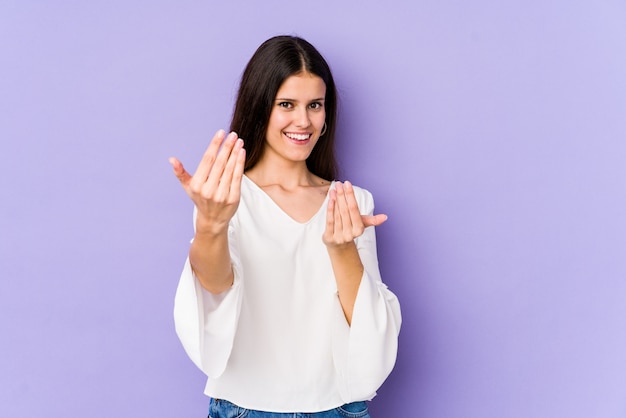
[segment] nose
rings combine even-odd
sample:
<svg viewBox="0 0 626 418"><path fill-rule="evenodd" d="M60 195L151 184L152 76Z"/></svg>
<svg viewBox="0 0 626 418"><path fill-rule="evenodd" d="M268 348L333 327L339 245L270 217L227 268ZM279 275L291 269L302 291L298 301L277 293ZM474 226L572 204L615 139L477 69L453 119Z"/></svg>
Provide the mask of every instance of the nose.
<svg viewBox="0 0 626 418"><path fill-rule="evenodd" d="M296 126L302 128L306 128L310 126L311 124L310 117L309 119L308 109L304 108L300 108L297 112L296 117Z"/></svg>

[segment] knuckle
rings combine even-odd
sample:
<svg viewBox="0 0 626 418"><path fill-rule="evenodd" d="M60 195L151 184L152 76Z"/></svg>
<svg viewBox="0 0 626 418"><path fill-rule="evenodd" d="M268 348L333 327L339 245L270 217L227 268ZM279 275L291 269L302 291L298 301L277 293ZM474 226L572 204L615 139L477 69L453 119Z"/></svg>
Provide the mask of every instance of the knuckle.
<svg viewBox="0 0 626 418"><path fill-rule="evenodd" d="M217 193L217 194L211 196L212 200L214 203L222 205L226 203L226 201L225 197L221 194Z"/></svg>
<svg viewBox="0 0 626 418"><path fill-rule="evenodd" d="M203 187L203 188L200 189L199 193L202 198L209 201L215 202L215 195L211 189Z"/></svg>
<svg viewBox="0 0 626 418"><path fill-rule="evenodd" d="M200 194L202 191L202 187L196 182L192 180L189 185L189 190L194 194Z"/></svg>

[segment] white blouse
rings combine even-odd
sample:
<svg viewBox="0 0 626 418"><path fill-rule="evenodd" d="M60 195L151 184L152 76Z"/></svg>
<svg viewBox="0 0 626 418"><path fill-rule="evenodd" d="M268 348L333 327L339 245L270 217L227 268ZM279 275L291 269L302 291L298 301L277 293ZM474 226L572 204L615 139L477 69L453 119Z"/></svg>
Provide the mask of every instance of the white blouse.
<svg viewBox="0 0 626 418"><path fill-rule="evenodd" d="M319 210L308 222L300 223L291 218L256 184L244 175L239 206L229 225L229 245L235 280L230 289L216 296L203 289L195 277L187 259L176 293L174 314L177 333L189 357L208 377L205 394L211 397L228 400L244 408L276 412L316 412L331 409L346 403L371 399L392 370L396 359L398 334L401 322L400 306L396 296L382 283L377 262L375 231L371 226L355 241L365 269L355 303L351 326L347 323L338 298L336 282L327 250L322 240L325 224L328 196ZM367 190L353 187L361 213L373 214L373 198Z"/></svg>

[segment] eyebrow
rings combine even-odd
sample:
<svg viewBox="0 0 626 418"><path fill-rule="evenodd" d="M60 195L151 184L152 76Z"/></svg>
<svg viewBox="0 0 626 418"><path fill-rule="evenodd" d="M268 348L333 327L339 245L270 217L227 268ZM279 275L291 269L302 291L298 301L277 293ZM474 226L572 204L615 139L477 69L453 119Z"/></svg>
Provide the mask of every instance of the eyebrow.
<svg viewBox="0 0 626 418"><path fill-rule="evenodd" d="M298 100L289 98L276 98L275 101L287 101L298 102ZM323 101L325 101L325 98L318 98L310 100L310 102Z"/></svg>

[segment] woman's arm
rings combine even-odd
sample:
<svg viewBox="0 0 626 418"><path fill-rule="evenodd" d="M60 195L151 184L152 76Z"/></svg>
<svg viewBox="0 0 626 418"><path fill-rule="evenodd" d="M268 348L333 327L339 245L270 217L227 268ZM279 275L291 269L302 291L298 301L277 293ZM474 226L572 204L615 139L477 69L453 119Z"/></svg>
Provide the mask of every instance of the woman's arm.
<svg viewBox="0 0 626 418"><path fill-rule="evenodd" d="M195 235L189 253L189 259L194 273L203 287L211 293L220 293L228 289L233 283L233 274L228 245L228 225L238 206L245 159L245 153L242 140L237 138L237 134L233 132L226 136L224 131L220 130L214 136L193 176L186 171L180 161L175 158L170 159L174 172L185 191L193 201L197 210L195 225Z"/></svg>
<svg viewBox="0 0 626 418"><path fill-rule="evenodd" d="M387 220L387 216L382 214L376 215L361 215L352 186L349 182L342 183L338 182L335 185L335 190L331 190L327 212L326 229L322 239L327 247L337 284L339 298L347 323L351 325L354 306L361 280L365 271L355 243L355 238L361 236L367 227L380 225Z"/></svg>
<svg viewBox="0 0 626 418"><path fill-rule="evenodd" d="M336 274L336 279L339 292L341 311L338 305L333 326L333 359L339 377L338 386L344 400L371 399L392 370L397 357L398 336L401 325L401 315L399 302L397 298L382 281L378 264L375 229L366 227L372 225L379 225L387 219L385 215L372 216L374 212L374 203L370 193L355 187L353 192L350 184L344 184L345 204L350 207L350 223L359 226L357 215L362 210L361 219L363 223L362 234L357 227L353 235L358 237L344 244L346 251L340 256L333 250L329 250ZM348 275L341 273L341 266L346 266L354 253L349 257L350 251L356 251L360 262L360 269L348 266L345 271L351 271L352 281L346 279ZM344 211L341 219L333 220L332 225L343 225L339 230L344 230L344 219L348 219ZM341 202L341 190L337 188L337 200ZM346 296L346 286L352 292ZM349 321L342 321L341 314ZM351 237L346 232L346 238ZM331 228L328 222L327 229Z"/></svg>

